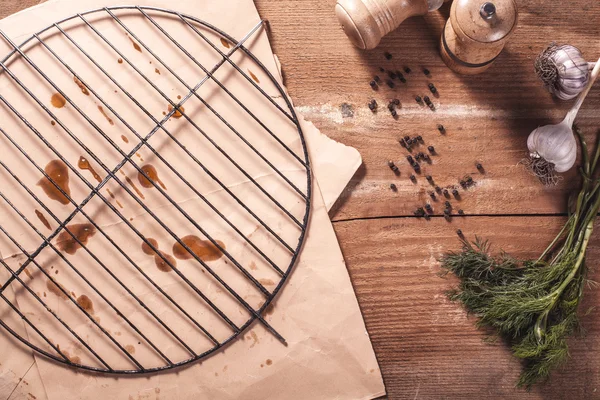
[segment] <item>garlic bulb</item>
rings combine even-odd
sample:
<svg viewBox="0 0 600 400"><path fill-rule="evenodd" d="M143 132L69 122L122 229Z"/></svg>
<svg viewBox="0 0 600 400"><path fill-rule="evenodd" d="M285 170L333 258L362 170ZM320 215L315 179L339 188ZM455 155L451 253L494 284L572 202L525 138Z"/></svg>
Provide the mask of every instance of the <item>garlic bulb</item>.
<svg viewBox="0 0 600 400"><path fill-rule="evenodd" d="M583 57L578 48L570 45L557 45L553 43L540 54L536 60L535 65L535 69L537 74L544 83L545 87L558 98L562 100L569 100L574 98L584 90L589 80L590 70L590 65Z"/></svg>
<svg viewBox="0 0 600 400"><path fill-rule="evenodd" d="M600 73L600 60L598 60L590 76L587 84L577 101L560 124L552 125L547 125L536 129L528 136L527 145L530 153L530 157L527 164L534 173L537 176L545 183L557 183L556 173L560 173L565 172L572 168L575 163L577 156L577 144L572 129L573 123L582 104L594 83Z"/></svg>
<svg viewBox="0 0 600 400"><path fill-rule="evenodd" d="M429 12L437 10L443 5L444 1L445 0L427 0Z"/></svg>

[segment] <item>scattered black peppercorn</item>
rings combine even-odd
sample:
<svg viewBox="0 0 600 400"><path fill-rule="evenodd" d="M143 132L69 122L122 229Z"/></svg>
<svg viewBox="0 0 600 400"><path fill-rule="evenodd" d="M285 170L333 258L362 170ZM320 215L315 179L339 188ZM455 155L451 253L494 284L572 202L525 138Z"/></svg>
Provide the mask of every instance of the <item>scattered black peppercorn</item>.
<svg viewBox="0 0 600 400"><path fill-rule="evenodd" d="M430 98L428 96L424 96L423 101L424 99L424 101L427 105L431 105L432 104Z"/></svg>
<svg viewBox="0 0 600 400"><path fill-rule="evenodd" d="M373 99L368 105L369 109L373 112L375 112L377 109L378 105L375 99Z"/></svg>
<svg viewBox="0 0 600 400"><path fill-rule="evenodd" d="M388 71L388 75L390 79L395 80L393 79L397 79L397 74L392 71Z"/></svg>
<svg viewBox="0 0 600 400"><path fill-rule="evenodd" d="M423 152L420 152L418 153L419 159L423 159L425 155L424 154Z"/></svg>
<svg viewBox="0 0 600 400"><path fill-rule="evenodd" d="M405 148L407 147L407 145L403 138L402 137L399 141L400 145Z"/></svg>
<svg viewBox="0 0 600 400"><path fill-rule="evenodd" d="M377 82L374 80L373 79L370 83L370 86L374 89L378 88L377 87Z"/></svg>
<svg viewBox="0 0 600 400"><path fill-rule="evenodd" d="M444 188L443 193L445 197L449 197L449 192L446 188L445 190Z"/></svg>
<svg viewBox="0 0 600 400"><path fill-rule="evenodd" d="M426 214L423 216L425 220L429 221L431 217L429 216L431 215Z"/></svg>
<svg viewBox="0 0 600 400"><path fill-rule="evenodd" d="M391 80L389 80L386 82L387 84L390 88L394 88L395 86L394 82Z"/></svg>
<svg viewBox="0 0 600 400"><path fill-rule="evenodd" d="M420 206L417 210L417 212L418 212L422 215L426 214L425 213L424 209L421 207Z"/></svg>
<svg viewBox="0 0 600 400"><path fill-rule="evenodd" d="M414 182L416 182L416 176L412 174L410 176L410 180Z"/></svg>
<svg viewBox="0 0 600 400"><path fill-rule="evenodd" d="M388 163L387 162L389 168L393 168L395 165L395 163L393 161L389 160Z"/></svg>
<svg viewBox="0 0 600 400"><path fill-rule="evenodd" d="M428 146L428 151L432 154L436 153L435 152L435 150L434 146Z"/></svg>
<svg viewBox="0 0 600 400"><path fill-rule="evenodd" d="M453 189L452 192L453 196L455 197L459 197L459 191L457 189Z"/></svg>
<svg viewBox="0 0 600 400"><path fill-rule="evenodd" d="M390 189L393 191L397 191L397 186L393 183L391 184L390 185Z"/></svg>
<svg viewBox="0 0 600 400"><path fill-rule="evenodd" d="M421 169L420 170L420 165L418 163L414 163L412 166L415 172L420 173Z"/></svg>
<svg viewBox="0 0 600 400"><path fill-rule="evenodd" d="M422 158L428 163L431 163L431 158L428 156L430 155L424 154Z"/></svg>
<svg viewBox="0 0 600 400"><path fill-rule="evenodd" d="M420 135L416 137L416 140L420 142L424 142L423 141L422 135L421 137Z"/></svg>
<svg viewBox="0 0 600 400"><path fill-rule="evenodd" d="M422 103L422 99L421 97L417 95L416 97L415 95L415 101L420 104Z"/></svg>
<svg viewBox="0 0 600 400"><path fill-rule="evenodd" d="M400 105L400 103L399 99L395 98L394 100L393 98L393 104L398 105Z"/></svg>
<svg viewBox="0 0 600 400"><path fill-rule="evenodd" d="M469 176L466 178L467 182L467 183L471 183L473 182L473 178Z"/></svg>
<svg viewBox="0 0 600 400"><path fill-rule="evenodd" d="M411 73L411 69L407 66L405 66L404 69L405 73L409 74Z"/></svg>
<svg viewBox="0 0 600 400"><path fill-rule="evenodd" d="M379 83L381 81L380 77L376 75L375 77L374 75L374 78L375 82Z"/></svg>
<svg viewBox="0 0 600 400"><path fill-rule="evenodd" d="M451 216L446 214L445 213L444 217L447 222L451 222Z"/></svg>
<svg viewBox="0 0 600 400"><path fill-rule="evenodd" d="M410 139L410 137L409 136L405 136L404 139L404 140L408 142Z"/></svg>
<svg viewBox="0 0 600 400"><path fill-rule="evenodd" d="M426 68L423 68L423 73L427 76L431 75L430 74L430 71Z"/></svg>
<svg viewBox="0 0 600 400"><path fill-rule="evenodd" d="M476 168L481 172L483 171L483 165L481 163L477 162L476 164Z"/></svg>
<svg viewBox="0 0 600 400"><path fill-rule="evenodd" d="M464 210L460 209L458 211L459 216L460 215L464 215Z"/></svg>
<svg viewBox="0 0 600 400"><path fill-rule="evenodd" d="M463 237L463 233L462 230L458 229L456 232L459 237Z"/></svg>
<svg viewBox="0 0 600 400"><path fill-rule="evenodd" d="M407 81L402 73L398 71L396 71L396 73L398 77L398 78L402 83L406 83Z"/></svg>
<svg viewBox="0 0 600 400"><path fill-rule="evenodd" d="M383 72L381 73L385 72L385 69L383 67L381 67L379 68L380 72Z"/></svg>
<svg viewBox="0 0 600 400"><path fill-rule="evenodd" d="M431 191L430 190L429 195L433 200L436 200L435 192Z"/></svg>
<svg viewBox="0 0 600 400"><path fill-rule="evenodd" d="M388 105L388 109L389 111L393 111L394 109L394 105L391 101Z"/></svg>
<svg viewBox="0 0 600 400"><path fill-rule="evenodd" d="M444 132L445 134L445 128L442 124L438 124L437 128L439 132L443 134Z"/></svg>
<svg viewBox="0 0 600 400"><path fill-rule="evenodd" d="M452 206L450 202L449 201L445 201L445 203L444 204L447 209L452 209Z"/></svg>
<svg viewBox="0 0 600 400"><path fill-rule="evenodd" d="M397 112L396 110L392 110L391 113L392 117L396 117L397 116Z"/></svg>
<svg viewBox="0 0 600 400"><path fill-rule="evenodd" d="M444 214L446 215L450 215L451 211L451 210L447 208L445 209L444 210Z"/></svg>
<svg viewBox="0 0 600 400"><path fill-rule="evenodd" d="M431 175L426 175L426 178L428 182L433 183L433 179Z"/></svg>
<svg viewBox="0 0 600 400"><path fill-rule="evenodd" d="M391 53L387 52L385 52L384 55L387 60L391 60L393 56L392 55Z"/></svg>
<svg viewBox="0 0 600 400"><path fill-rule="evenodd" d="M435 190L438 194L441 193L442 193L442 189L438 186L437 187L436 185Z"/></svg>
<svg viewBox="0 0 600 400"><path fill-rule="evenodd" d="M426 204L425 206L425 210L429 213L432 213L433 211L433 210L430 204Z"/></svg>
<svg viewBox="0 0 600 400"><path fill-rule="evenodd" d="M467 184L464 180L461 180L460 183L461 187L466 188Z"/></svg>
<svg viewBox="0 0 600 400"><path fill-rule="evenodd" d="M434 94L438 93L437 92L437 90L434 84L433 83L429 83L428 88L429 86L430 91Z"/></svg>
<svg viewBox="0 0 600 400"><path fill-rule="evenodd" d="M406 158L409 163L412 164L414 163L413 157L410 155L409 154Z"/></svg>

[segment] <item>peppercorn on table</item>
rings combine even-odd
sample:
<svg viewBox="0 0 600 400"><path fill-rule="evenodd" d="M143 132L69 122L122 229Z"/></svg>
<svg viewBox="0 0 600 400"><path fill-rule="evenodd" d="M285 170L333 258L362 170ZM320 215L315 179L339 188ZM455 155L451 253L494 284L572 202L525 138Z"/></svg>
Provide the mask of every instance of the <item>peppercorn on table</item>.
<svg viewBox="0 0 600 400"><path fill-rule="evenodd" d="M440 277L439 257L449 250L459 250L458 229L468 238L483 237L516 257L537 257L565 222L568 195L578 189L579 181L575 169L564 175L558 186L545 188L519 164L526 155L526 138L537 126L560 122L572 104L553 100L534 75L533 61L551 41L576 45L591 62L600 55L600 3L576 0L567 3L536 0L521 0L519 26L502 54L488 71L478 76L459 76L450 71L440 59L438 46L450 4L422 18L408 19L398 30L385 37L378 48L368 52L355 49L338 25L334 12L335 0L254 0L262 17L270 21L270 36L275 53L280 57L288 90L299 110L329 137L359 149L365 162L330 213L349 269L380 364L390 398L446 398L479 399L485 397L515 399L600 398L600 313L592 307L600 301L599 291L588 287L582 308L584 335L571 341L571 361L547 383L528 392L513 388L521 367L503 343L487 343L485 332L478 331L460 306L449 302L444 293L456 280ZM593 88L576 120L592 143L600 128L600 87ZM0 18L35 4L38 0L0 0ZM600 278L594 267L600 260L600 242L596 235L589 246L588 260L592 281ZM420 148L411 157L430 158L418 172L411 167L404 136ZM433 216L427 221L414 213L430 199L432 191L437 200L432 202ZM451 215L444 214L444 201L451 201Z"/></svg>

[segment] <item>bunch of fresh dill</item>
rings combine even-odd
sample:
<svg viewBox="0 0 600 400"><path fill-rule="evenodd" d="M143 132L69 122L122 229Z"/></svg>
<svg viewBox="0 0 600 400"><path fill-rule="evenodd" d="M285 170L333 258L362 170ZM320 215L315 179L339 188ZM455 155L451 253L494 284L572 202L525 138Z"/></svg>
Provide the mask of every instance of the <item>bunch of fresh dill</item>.
<svg viewBox="0 0 600 400"><path fill-rule="evenodd" d="M523 370L517 385L528 388L535 383L547 379L553 369L568 359L567 339L579 327L577 313L586 280L585 253L592 234L594 222L600 206L600 177L597 169L600 155L600 142L590 159L585 141L580 132L576 130L581 144L582 154L582 187L576 199L565 225L549 246L537 260L519 261L504 253L496 257L489 256L489 243L478 239L472 244L464 240L462 252L448 254L441 260L444 271L456 274L462 280L457 288L449 292L449 299L462 303L468 311L478 317L478 325L492 328L511 344L514 356L523 361Z"/></svg>

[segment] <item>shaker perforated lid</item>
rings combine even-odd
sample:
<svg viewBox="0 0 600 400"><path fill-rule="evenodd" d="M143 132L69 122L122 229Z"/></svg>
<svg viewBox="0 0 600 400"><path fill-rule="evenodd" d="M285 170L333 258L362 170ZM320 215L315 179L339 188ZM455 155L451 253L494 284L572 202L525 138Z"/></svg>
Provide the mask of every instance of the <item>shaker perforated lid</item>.
<svg viewBox="0 0 600 400"><path fill-rule="evenodd" d="M459 29L467 36L476 41L484 43L490 43L502 40L508 36L516 28L518 17L518 9L514 0L493 0L489 1L481 0L455 0L452 9L452 17L456 23L454 28Z"/></svg>

